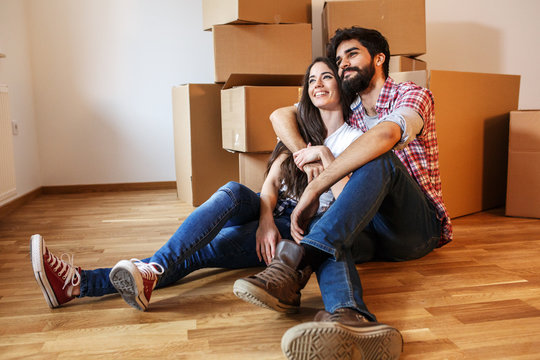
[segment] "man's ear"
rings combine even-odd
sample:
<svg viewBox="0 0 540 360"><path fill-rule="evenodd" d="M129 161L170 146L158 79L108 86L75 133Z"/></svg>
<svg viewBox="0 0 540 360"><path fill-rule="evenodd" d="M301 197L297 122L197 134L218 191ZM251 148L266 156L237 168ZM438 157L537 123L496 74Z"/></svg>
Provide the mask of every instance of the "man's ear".
<svg viewBox="0 0 540 360"><path fill-rule="evenodd" d="M376 55L376 62L375 62L377 66L382 66L384 64L385 60L385 55L386 54L380 53Z"/></svg>

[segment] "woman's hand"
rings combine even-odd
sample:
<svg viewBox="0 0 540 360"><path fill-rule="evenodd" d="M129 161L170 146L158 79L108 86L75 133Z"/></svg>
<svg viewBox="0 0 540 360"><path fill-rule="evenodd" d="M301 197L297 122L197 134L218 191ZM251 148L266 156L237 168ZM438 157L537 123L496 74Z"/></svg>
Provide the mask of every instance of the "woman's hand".
<svg viewBox="0 0 540 360"><path fill-rule="evenodd" d="M265 222L260 222L258 228L256 232L256 250L259 261L264 261L268 266L273 258L275 254L275 249L277 244L281 238L281 235L274 222L272 221L267 221Z"/></svg>
<svg viewBox="0 0 540 360"><path fill-rule="evenodd" d="M300 150L292 154L295 162L295 163L298 168L303 169L304 165L315 162L321 160L321 154L323 150L322 148L327 148L324 146L312 146L311 143L308 143L307 147Z"/></svg>

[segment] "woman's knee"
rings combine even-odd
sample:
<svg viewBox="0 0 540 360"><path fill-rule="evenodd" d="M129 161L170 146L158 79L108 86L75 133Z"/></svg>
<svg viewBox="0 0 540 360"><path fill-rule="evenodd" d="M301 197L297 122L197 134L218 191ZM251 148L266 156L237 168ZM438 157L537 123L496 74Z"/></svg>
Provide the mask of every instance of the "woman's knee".
<svg viewBox="0 0 540 360"><path fill-rule="evenodd" d="M234 181L231 181L221 187L218 191L223 191L227 193L233 200L239 201L244 200L253 194L255 194L253 191L244 185Z"/></svg>

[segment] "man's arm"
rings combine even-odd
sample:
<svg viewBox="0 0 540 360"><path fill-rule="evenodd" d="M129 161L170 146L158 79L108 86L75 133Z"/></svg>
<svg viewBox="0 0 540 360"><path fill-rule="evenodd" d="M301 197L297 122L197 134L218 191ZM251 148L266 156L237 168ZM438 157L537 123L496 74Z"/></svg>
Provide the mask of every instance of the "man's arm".
<svg viewBox="0 0 540 360"><path fill-rule="evenodd" d="M302 239L304 232L313 216L316 212L318 207L318 197L339 180L350 173L372 160L392 149L401 138L401 129L396 123L390 122L381 122L356 140L338 157L332 163L321 175L308 184L296 207L291 216L291 234L294 240L298 242Z"/></svg>
<svg viewBox="0 0 540 360"><path fill-rule="evenodd" d="M270 116L273 128L276 134L289 150L293 153L307 146L300 134L299 131L296 119L297 113L295 105L276 109Z"/></svg>

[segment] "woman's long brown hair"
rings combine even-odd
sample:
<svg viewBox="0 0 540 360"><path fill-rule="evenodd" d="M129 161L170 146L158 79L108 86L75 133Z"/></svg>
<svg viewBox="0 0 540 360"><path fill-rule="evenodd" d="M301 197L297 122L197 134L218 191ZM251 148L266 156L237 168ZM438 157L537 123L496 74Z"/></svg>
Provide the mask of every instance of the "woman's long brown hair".
<svg viewBox="0 0 540 360"><path fill-rule="evenodd" d="M311 69L314 64L321 62L325 64L331 69L336 80L339 93L343 109L343 115L344 119L348 119L349 109L349 102L344 99L341 88L341 80L338 74L338 70L334 62L324 57L318 57L308 67L303 80L303 86L301 98L298 104L297 111L297 122L300 134L306 144L311 143L311 145L323 145L327 134L327 129L321 117L320 111L312 102L309 96L309 78ZM277 157L283 153L289 156L281 163L281 176L280 180L286 185L286 191L280 196L285 197L300 198L308 183L306 174L296 166L291 152L280 140L274 149L268 162L266 174L268 174L270 168Z"/></svg>

